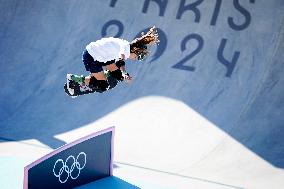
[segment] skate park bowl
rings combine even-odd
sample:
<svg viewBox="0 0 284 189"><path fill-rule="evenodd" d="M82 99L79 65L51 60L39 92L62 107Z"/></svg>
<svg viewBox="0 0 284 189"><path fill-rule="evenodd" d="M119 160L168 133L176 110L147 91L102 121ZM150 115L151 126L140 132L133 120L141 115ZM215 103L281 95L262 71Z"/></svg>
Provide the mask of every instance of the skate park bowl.
<svg viewBox="0 0 284 189"><path fill-rule="evenodd" d="M0 0L0 77L2 84L0 92L0 176L1 189L22 188L24 176L24 167L60 147L114 125L116 129L113 176L119 178L140 188L203 188L246 188L284 188L284 53L284 0L278 0L206 0L143 0L139 1L123 0L86 0L82 1L70 0L48 0L44 1L32 0ZM67 73L87 75L81 59L81 55L87 44L103 37L118 37L130 41L153 25L157 27L160 38L159 46L151 47L151 55L144 62L126 60L126 68L134 80L130 83L119 83L116 88L101 94L91 94L72 99L65 94L63 88Z"/></svg>

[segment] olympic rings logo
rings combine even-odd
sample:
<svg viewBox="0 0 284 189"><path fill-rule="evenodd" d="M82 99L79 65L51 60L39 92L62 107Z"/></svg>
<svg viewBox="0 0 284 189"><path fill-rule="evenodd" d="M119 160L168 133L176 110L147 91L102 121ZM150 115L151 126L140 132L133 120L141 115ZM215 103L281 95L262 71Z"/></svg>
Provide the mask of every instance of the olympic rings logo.
<svg viewBox="0 0 284 189"><path fill-rule="evenodd" d="M75 157L71 155L67 158L65 162L61 159L58 159L55 163L53 169L54 176L58 178L60 183L66 183L70 176L72 180L74 180L78 178L82 169L85 167L86 163L86 153L82 152L80 152L75 159Z"/></svg>

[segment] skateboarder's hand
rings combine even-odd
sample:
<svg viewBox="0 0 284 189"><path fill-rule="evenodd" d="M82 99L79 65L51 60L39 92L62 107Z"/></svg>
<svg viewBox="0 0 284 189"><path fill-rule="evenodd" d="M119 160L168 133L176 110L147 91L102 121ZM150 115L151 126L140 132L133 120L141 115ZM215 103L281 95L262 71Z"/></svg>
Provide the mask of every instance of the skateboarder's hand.
<svg viewBox="0 0 284 189"><path fill-rule="evenodd" d="M127 82L132 80L132 77L126 72L124 72L123 75L125 81Z"/></svg>
<svg viewBox="0 0 284 189"><path fill-rule="evenodd" d="M132 79L132 77L130 76L126 76L123 78L127 81L131 81Z"/></svg>

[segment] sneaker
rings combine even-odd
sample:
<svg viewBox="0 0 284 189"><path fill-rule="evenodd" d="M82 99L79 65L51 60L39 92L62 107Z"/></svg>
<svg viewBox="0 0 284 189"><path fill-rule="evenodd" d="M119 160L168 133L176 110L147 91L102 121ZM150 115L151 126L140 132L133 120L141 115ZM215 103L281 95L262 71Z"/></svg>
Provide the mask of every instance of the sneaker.
<svg viewBox="0 0 284 189"><path fill-rule="evenodd" d="M74 82L72 79L72 74L67 74L66 79L67 79L66 83L67 85L67 89L70 95L74 95L75 91L74 92L74 87L72 83Z"/></svg>
<svg viewBox="0 0 284 189"><path fill-rule="evenodd" d="M69 92L74 92L75 91L69 88L68 90L67 83L65 83L64 88L65 91L68 95L69 96L72 98L75 98L78 97L73 94L75 93L70 94L72 93Z"/></svg>

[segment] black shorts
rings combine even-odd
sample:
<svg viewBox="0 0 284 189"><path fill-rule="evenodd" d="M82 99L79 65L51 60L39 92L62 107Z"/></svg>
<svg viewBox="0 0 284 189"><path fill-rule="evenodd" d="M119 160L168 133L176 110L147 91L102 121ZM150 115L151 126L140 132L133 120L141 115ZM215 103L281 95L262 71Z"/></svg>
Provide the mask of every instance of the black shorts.
<svg viewBox="0 0 284 189"><path fill-rule="evenodd" d="M89 54L87 50L84 50L82 56L82 60L85 66L86 71L90 71L92 73L97 73L103 71L103 66L109 65L115 63L115 60L113 60L105 62L94 61L93 57Z"/></svg>

